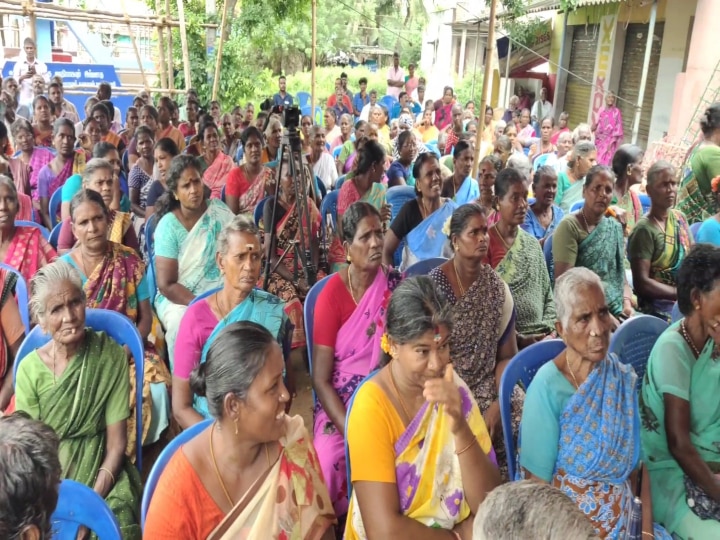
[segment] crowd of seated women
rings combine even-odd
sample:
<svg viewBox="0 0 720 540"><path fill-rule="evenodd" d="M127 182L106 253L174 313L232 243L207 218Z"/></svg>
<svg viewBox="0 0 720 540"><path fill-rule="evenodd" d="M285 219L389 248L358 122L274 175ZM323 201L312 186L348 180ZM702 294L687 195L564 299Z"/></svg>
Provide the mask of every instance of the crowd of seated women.
<svg viewBox="0 0 720 540"><path fill-rule="evenodd" d="M2 327L0 409L22 411L50 426L58 434L62 475L92 487L116 514L125 538L140 538L141 478L130 457L138 446L156 443L173 432L211 419L210 425L172 456L152 498L143 534L150 538L387 538L413 534L423 538L473 539L485 522L481 506L493 489L508 481L508 463L518 461L522 476L564 492L600 538L622 538L630 526L635 495L642 501L642 534L653 538L714 538L720 530L720 471L713 401L715 338L720 339L720 247L694 243L687 218L677 208L682 188L672 164L659 161L643 172L641 148L620 144L609 167L595 164L597 151L580 129L562 150L552 143L554 122L540 120L540 138L532 142L524 113L499 136L488 122L481 136L489 149L473 179L474 142L460 133L445 165L433 151L421 151L411 122L399 121L397 137L383 124L381 107L355 134L344 116L332 142L351 164L339 188L333 226L322 214L317 180L332 189L344 167L325 150L325 128L307 129L308 183L300 194L287 156L279 160L280 119L270 117L265 134L252 124L230 141L208 114L197 119L188 149L172 121L175 105L168 99L140 106L140 122L125 145L136 158L125 172L116 146L103 139L92 148L92 160L75 148L75 133L60 119L52 126L54 150L36 178L0 176L0 256L30 284L32 319L51 339L22 359L14 358L25 333L15 295L16 274L1 271L0 312ZM654 347L641 385L632 368L608 352L611 333L637 310L670 321L675 303L685 318L669 327ZM541 368L529 389L516 386L507 405L519 455L509 455L503 441L499 387L505 369L519 350L558 336L567 348ZM104 333L85 327L86 307L120 312L134 323L144 344L144 358L134 358ZM315 399L312 435L299 416L288 416L295 389L291 367L310 358ZM42 223L50 224L48 199L61 188L59 256L35 228L15 225L24 203ZM706 138L691 155L692 181L700 186L720 124L720 105L710 107L701 124ZM313 284L305 278L301 253L318 269L322 247L327 250L326 280L315 301L312 335L306 335L303 305ZM445 258L426 276L407 278L394 268L402 245L400 270L432 257ZM415 192L398 209L387 204L391 180ZM720 215L708 207L700 233L711 243ZM143 362L143 403L135 403L136 363ZM107 110L92 106L92 116L107 140ZM17 171L42 149L23 142ZM705 203L717 204L720 182L713 176ZM637 189L644 172L650 207L643 209ZM142 407L143 440L135 440L135 407ZM242 148L244 161L236 167L227 149ZM28 127L18 120L15 137L22 143ZM258 224L251 216L263 201ZM149 254L139 247L148 234ZM153 215L152 232L142 225Z"/></svg>

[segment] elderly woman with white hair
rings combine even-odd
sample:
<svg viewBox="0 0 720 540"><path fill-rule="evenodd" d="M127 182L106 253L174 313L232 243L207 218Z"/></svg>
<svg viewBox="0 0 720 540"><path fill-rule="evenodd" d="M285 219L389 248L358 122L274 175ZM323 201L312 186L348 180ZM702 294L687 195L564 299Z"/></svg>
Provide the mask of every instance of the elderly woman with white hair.
<svg viewBox="0 0 720 540"><path fill-rule="evenodd" d="M589 540L598 538L592 525L585 516L562 491L549 485L525 480L502 485L494 489L480 505L474 519L473 540L513 540L524 538L551 540Z"/></svg>
<svg viewBox="0 0 720 540"><path fill-rule="evenodd" d="M129 402L130 388L128 359L125 350L105 333L85 328L86 300L80 275L71 265L63 261L58 261L41 269L33 279L30 307L43 332L50 335L49 341L26 356L18 366L15 392L17 409L53 428L60 440L59 453L63 477L85 484L106 500L119 522L123 539L141 538L141 532L138 523L140 498L142 491L139 473L126 457L127 423L131 410Z"/></svg>
<svg viewBox="0 0 720 540"><path fill-rule="evenodd" d="M640 462L640 419L636 389L637 376L631 366L623 364L614 354L608 354L610 335L613 323L600 278L589 269L578 267L567 271L557 280L554 291L557 314L556 330L567 346L563 352L540 368L527 391L520 430L522 446L518 454L523 476L560 488L586 514L601 538L615 539L624 538L630 524L633 498L638 494L642 502L642 538L671 538L660 526L653 524L649 477ZM635 493L637 486L641 486L641 493Z"/></svg>

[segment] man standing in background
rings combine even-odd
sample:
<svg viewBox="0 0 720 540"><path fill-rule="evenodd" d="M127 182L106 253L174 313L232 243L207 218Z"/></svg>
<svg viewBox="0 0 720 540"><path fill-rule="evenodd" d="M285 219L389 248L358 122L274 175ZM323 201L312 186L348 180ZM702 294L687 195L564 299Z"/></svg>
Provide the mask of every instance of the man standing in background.
<svg viewBox="0 0 720 540"><path fill-rule="evenodd" d="M361 77L359 83L360 91L354 96L353 101L353 111L356 121L360 117L364 108L370 101L369 95L367 93L367 78Z"/></svg>
<svg viewBox="0 0 720 540"><path fill-rule="evenodd" d="M399 95L405 84L405 74L403 70L399 65L399 55L396 51L393 55L393 65L388 69L387 76L387 89L386 94L395 98L398 99Z"/></svg>
<svg viewBox="0 0 720 540"><path fill-rule="evenodd" d="M277 106L290 107L293 105L294 97L286 92L286 77L283 75L281 75L278 80L279 88L279 92L273 96L273 106Z"/></svg>
<svg viewBox="0 0 720 540"><path fill-rule="evenodd" d="M30 38L25 38L24 43L24 55L22 54L18 57L12 72L12 76L19 84L20 88L18 96L18 101L19 105L24 105L31 106L34 98L33 87L33 77L37 75L41 76L46 83L49 82L49 75L47 65L36 58L36 46L34 41Z"/></svg>

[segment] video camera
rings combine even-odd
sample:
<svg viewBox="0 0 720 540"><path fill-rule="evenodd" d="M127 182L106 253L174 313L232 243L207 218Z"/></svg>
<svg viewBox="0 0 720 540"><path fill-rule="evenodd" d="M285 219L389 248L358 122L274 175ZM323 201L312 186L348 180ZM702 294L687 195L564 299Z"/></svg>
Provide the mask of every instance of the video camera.
<svg viewBox="0 0 720 540"><path fill-rule="evenodd" d="M295 106L284 107L283 105L279 105L273 106L272 98L266 98L260 105L260 109L268 113L268 118L263 129L263 131L267 128L267 124L271 115L281 115L283 126L292 133L298 129L300 125L300 119L301 115L299 107Z"/></svg>

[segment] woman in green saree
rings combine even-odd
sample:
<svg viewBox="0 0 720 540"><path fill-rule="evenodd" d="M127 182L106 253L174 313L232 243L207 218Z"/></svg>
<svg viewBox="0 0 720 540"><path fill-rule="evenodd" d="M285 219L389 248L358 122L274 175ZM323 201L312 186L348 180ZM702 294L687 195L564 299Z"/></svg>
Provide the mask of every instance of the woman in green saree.
<svg viewBox="0 0 720 540"><path fill-rule="evenodd" d="M589 141L581 141L576 144L571 153L566 170L558 174L558 186L555 201L567 215L573 205L583 199L583 179L587 173L597 162L597 151L595 145Z"/></svg>
<svg viewBox="0 0 720 540"><path fill-rule="evenodd" d="M30 354L19 364L16 383L16 407L52 427L60 439L59 453L63 478L71 479L89 486L105 500L118 519L123 539L140 539L139 510L142 489L139 474L125 455L127 436L126 423L130 414L128 360L125 350L105 334L85 327L85 298L80 276L67 262L58 261L41 269L33 280L31 308L43 331L51 336L50 341Z"/></svg>
<svg viewBox="0 0 720 540"><path fill-rule="evenodd" d="M700 222L712 216L716 211L716 201L711 190L711 180L720 174L720 102L712 105L706 110L700 122L703 137L700 143L695 146L685 164L683 170L683 179L680 186L677 209L683 213L690 223Z"/></svg>
<svg viewBox="0 0 720 540"><path fill-rule="evenodd" d="M508 286L515 304L518 350L546 338L553 332L556 314L549 275L540 243L531 235L520 228L526 217L528 206L528 188L521 173L513 169L504 169L496 177L494 190L499 221L489 229L489 244L486 260Z"/></svg>
<svg viewBox="0 0 720 540"><path fill-rule="evenodd" d="M687 222L680 211L673 208L677 199L678 183L675 168L667 161L658 161L649 170L647 176L647 192L651 200L651 206L648 214L639 220L629 238L627 249L632 271L634 288L638 296L639 307L642 312L656 316L670 322L674 303L677 299L677 272L693 241Z"/></svg>
<svg viewBox="0 0 720 540"><path fill-rule="evenodd" d="M605 166L598 165L589 170L585 178L583 189L584 206L579 210L566 216L562 221L554 234L553 247L553 255L556 280L569 269L578 266L585 267L595 272L602 281L609 309L614 318L615 326L619 325L619 319L629 318L634 312L632 304L632 292L625 278L625 243L622 226L615 218L605 216L613 196L614 182L614 175L611 169Z"/></svg>

